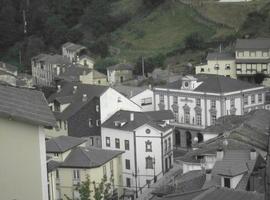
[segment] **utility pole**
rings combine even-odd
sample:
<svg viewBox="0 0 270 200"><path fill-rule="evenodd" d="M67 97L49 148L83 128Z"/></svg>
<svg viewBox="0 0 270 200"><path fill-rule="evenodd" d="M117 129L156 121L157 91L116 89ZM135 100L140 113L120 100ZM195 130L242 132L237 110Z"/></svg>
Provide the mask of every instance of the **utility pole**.
<svg viewBox="0 0 270 200"><path fill-rule="evenodd" d="M267 150L266 163L265 174L266 172L265 177L266 177L265 184L265 200L270 200L270 128L269 126L268 135L268 141Z"/></svg>
<svg viewBox="0 0 270 200"><path fill-rule="evenodd" d="M144 79L145 77L145 72L144 69L145 71L144 67L145 69L144 63L144 59L142 55L142 74Z"/></svg>

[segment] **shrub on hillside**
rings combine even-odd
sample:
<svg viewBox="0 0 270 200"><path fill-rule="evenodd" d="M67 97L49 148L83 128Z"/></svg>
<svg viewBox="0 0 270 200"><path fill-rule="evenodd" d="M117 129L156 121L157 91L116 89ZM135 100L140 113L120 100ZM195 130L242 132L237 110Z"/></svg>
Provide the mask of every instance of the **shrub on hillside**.
<svg viewBox="0 0 270 200"><path fill-rule="evenodd" d="M202 49L205 45L205 42L203 37L198 33L196 32L197 33L193 33L187 36L184 41L185 45L186 50L187 49L194 50Z"/></svg>

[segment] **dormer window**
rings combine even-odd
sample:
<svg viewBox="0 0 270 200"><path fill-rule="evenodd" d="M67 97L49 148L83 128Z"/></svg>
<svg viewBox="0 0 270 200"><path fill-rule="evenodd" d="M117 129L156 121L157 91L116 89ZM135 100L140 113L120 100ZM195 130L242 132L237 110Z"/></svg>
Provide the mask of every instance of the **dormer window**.
<svg viewBox="0 0 270 200"><path fill-rule="evenodd" d="M231 188L231 179L227 177L223 177L224 185L224 187Z"/></svg>
<svg viewBox="0 0 270 200"><path fill-rule="evenodd" d="M189 87L189 82L185 81L184 84L184 85L186 88Z"/></svg>
<svg viewBox="0 0 270 200"><path fill-rule="evenodd" d="M122 127L128 122L124 121L114 121L114 125L117 127Z"/></svg>

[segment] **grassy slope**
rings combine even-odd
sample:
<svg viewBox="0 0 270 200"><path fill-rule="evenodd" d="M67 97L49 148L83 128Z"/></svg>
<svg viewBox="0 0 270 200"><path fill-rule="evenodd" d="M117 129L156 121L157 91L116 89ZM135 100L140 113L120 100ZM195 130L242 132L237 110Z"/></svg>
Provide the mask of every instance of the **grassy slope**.
<svg viewBox="0 0 270 200"><path fill-rule="evenodd" d="M120 49L120 54L116 57L123 59L133 60L142 55L147 56L154 55L160 53L166 53L183 44L184 38L191 33L195 32L199 32L207 39L211 38L216 33L216 27L201 23L197 20L198 16L194 10L189 7L177 2L174 3L168 2L163 5L153 10L149 15L141 16L137 16L127 24L116 31L112 34L113 40L113 46ZM121 0L126 2L130 2L127 0Z"/></svg>

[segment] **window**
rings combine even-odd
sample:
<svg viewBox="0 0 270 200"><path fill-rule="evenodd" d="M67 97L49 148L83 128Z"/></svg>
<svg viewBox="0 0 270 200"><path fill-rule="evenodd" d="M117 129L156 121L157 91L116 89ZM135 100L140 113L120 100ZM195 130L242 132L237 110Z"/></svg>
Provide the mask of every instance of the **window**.
<svg viewBox="0 0 270 200"><path fill-rule="evenodd" d="M106 147L110 147L110 137L106 137Z"/></svg>
<svg viewBox="0 0 270 200"><path fill-rule="evenodd" d="M80 179L80 171L78 170L73 170L73 179Z"/></svg>
<svg viewBox="0 0 270 200"><path fill-rule="evenodd" d="M177 96L173 96L173 104L178 104L178 97Z"/></svg>
<svg viewBox="0 0 270 200"><path fill-rule="evenodd" d="M118 97L118 101L117 99L118 103L122 102L121 97Z"/></svg>
<svg viewBox="0 0 270 200"><path fill-rule="evenodd" d="M119 138L116 138L115 141L115 148L118 148L119 150L120 146L120 142Z"/></svg>
<svg viewBox="0 0 270 200"><path fill-rule="evenodd" d="M251 95L251 103L254 104L255 102L255 95L253 95L255 94Z"/></svg>
<svg viewBox="0 0 270 200"><path fill-rule="evenodd" d="M261 103L262 101L262 94L260 94L262 93L258 94L258 102Z"/></svg>
<svg viewBox="0 0 270 200"><path fill-rule="evenodd" d="M199 71L204 72L204 68L200 68L202 69Z"/></svg>
<svg viewBox="0 0 270 200"><path fill-rule="evenodd" d="M185 110L184 112L184 116L185 122L186 124L190 124L190 111L189 110Z"/></svg>
<svg viewBox="0 0 270 200"><path fill-rule="evenodd" d="M125 150L130 150L129 141L130 140L125 140Z"/></svg>
<svg viewBox="0 0 270 200"><path fill-rule="evenodd" d="M95 138L91 137L89 139L89 144L90 146L94 146L94 139Z"/></svg>
<svg viewBox="0 0 270 200"><path fill-rule="evenodd" d="M58 157L59 155L59 153L54 153L54 157Z"/></svg>
<svg viewBox="0 0 270 200"><path fill-rule="evenodd" d="M145 142L146 150L146 152L152 152L152 142L149 140Z"/></svg>
<svg viewBox="0 0 270 200"><path fill-rule="evenodd" d="M96 105L96 112L99 112L99 105Z"/></svg>
<svg viewBox="0 0 270 200"><path fill-rule="evenodd" d="M130 178L126 178L126 187L131 187L131 179Z"/></svg>
<svg viewBox="0 0 270 200"><path fill-rule="evenodd" d="M231 178L225 178L224 176L224 187L231 188L230 179Z"/></svg>
<svg viewBox="0 0 270 200"><path fill-rule="evenodd" d="M172 150L171 149L171 138L169 136L168 141L168 151Z"/></svg>
<svg viewBox="0 0 270 200"><path fill-rule="evenodd" d="M248 96L244 96L244 105L248 105Z"/></svg>
<svg viewBox="0 0 270 200"><path fill-rule="evenodd" d="M88 123L90 128L91 127L93 126L93 121L90 117Z"/></svg>
<svg viewBox="0 0 270 200"><path fill-rule="evenodd" d="M165 152L166 153L168 149L166 148L168 148L167 145L167 140L164 140L164 144Z"/></svg>
<svg viewBox="0 0 270 200"><path fill-rule="evenodd" d="M230 70L230 65L226 65L225 69L228 70Z"/></svg>
<svg viewBox="0 0 270 200"><path fill-rule="evenodd" d="M164 103L164 95L161 94L160 97L160 103Z"/></svg>
<svg viewBox="0 0 270 200"><path fill-rule="evenodd" d="M214 68L215 70L219 70L219 64L215 64Z"/></svg>
<svg viewBox="0 0 270 200"><path fill-rule="evenodd" d="M130 160L126 159L125 160L125 168L129 170L130 168Z"/></svg>
<svg viewBox="0 0 270 200"><path fill-rule="evenodd" d="M153 158L149 156L150 157L146 157L146 169L153 169Z"/></svg>
<svg viewBox="0 0 270 200"><path fill-rule="evenodd" d="M230 107L233 108L235 107L235 99L230 99Z"/></svg>
<svg viewBox="0 0 270 200"><path fill-rule="evenodd" d="M56 173L56 179L59 179L59 170L57 168Z"/></svg>
<svg viewBox="0 0 270 200"><path fill-rule="evenodd" d="M214 125L216 122L216 114L211 114L211 125Z"/></svg>
<svg viewBox="0 0 270 200"><path fill-rule="evenodd" d="M202 125L201 113L197 113L199 114L196 114L196 124L198 125Z"/></svg>
<svg viewBox="0 0 270 200"><path fill-rule="evenodd" d="M151 105L152 103L152 97L147 98L141 99L141 104L142 106L147 105Z"/></svg>
<svg viewBox="0 0 270 200"><path fill-rule="evenodd" d="M150 129L146 129L145 131L148 135L149 133L150 135L151 131Z"/></svg>
<svg viewBox="0 0 270 200"><path fill-rule="evenodd" d="M103 176L106 177L107 177L107 173L106 166L105 164L103 167Z"/></svg>
<svg viewBox="0 0 270 200"><path fill-rule="evenodd" d="M113 175L113 169L114 171L113 165L113 161L114 160L110 161L110 170Z"/></svg>
<svg viewBox="0 0 270 200"><path fill-rule="evenodd" d="M216 101L215 100L211 100L211 108L216 108Z"/></svg>
<svg viewBox="0 0 270 200"><path fill-rule="evenodd" d="M96 120L96 126L100 126L100 120Z"/></svg>
<svg viewBox="0 0 270 200"><path fill-rule="evenodd" d="M196 106L201 107L201 99L197 98L196 101Z"/></svg>

